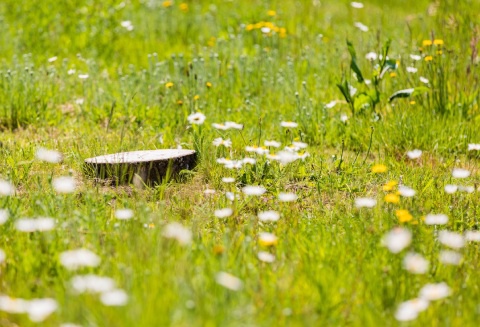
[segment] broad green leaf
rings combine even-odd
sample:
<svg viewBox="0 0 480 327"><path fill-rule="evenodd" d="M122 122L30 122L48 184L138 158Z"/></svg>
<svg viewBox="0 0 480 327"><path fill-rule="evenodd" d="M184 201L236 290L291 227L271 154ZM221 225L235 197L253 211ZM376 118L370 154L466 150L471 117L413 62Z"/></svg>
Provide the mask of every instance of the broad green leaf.
<svg viewBox="0 0 480 327"><path fill-rule="evenodd" d="M350 95L348 84L346 81L341 82L343 83L337 83L337 86L340 90L344 97L347 102L348 103L352 103L352 99Z"/></svg>
<svg viewBox="0 0 480 327"><path fill-rule="evenodd" d="M350 41L347 40L347 47L349 52L351 56L351 68L355 73L357 77L358 82L362 83L364 80L363 75L361 72L361 71L356 62L356 52L353 45Z"/></svg>

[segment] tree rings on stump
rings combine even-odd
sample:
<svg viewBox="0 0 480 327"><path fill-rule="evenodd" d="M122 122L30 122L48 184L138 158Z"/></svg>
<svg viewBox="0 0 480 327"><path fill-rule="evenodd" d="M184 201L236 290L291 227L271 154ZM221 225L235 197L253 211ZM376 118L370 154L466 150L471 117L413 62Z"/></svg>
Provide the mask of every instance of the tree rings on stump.
<svg viewBox="0 0 480 327"><path fill-rule="evenodd" d="M135 184L137 187L144 184L149 185L159 184L165 178L169 179L174 177L182 170L188 170L194 168L196 161L196 154L194 150L172 149L164 149L160 150L151 150L126 152L111 154L85 159L85 173L99 180L110 181L116 184Z"/></svg>

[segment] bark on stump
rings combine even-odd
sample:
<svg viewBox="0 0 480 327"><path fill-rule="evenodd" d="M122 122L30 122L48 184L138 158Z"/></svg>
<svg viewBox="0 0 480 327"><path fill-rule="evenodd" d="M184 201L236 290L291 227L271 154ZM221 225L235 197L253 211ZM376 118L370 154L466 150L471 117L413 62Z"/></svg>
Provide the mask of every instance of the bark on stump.
<svg viewBox="0 0 480 327"><path fill-rule="evenodd" d="M196 155L195 150L167 149L161 150L151 150L126 152L111 154L85 159L85 172L86 174L99 180L110 181L115 185L132 183L138 186L145 184L151 186L161 183L166 178L174 178L182 170L192 169L196 164Z"/></svg>

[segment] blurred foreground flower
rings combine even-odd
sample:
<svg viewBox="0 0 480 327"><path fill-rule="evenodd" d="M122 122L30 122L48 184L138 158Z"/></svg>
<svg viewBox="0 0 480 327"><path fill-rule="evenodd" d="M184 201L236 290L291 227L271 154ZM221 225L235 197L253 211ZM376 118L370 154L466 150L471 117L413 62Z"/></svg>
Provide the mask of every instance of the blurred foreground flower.
<svg viewBox="0 0 480 327"><path fill-rule="evenodd" d="M243 282L238 278L228 273L224 272L221 272L217 273L216 278L215 278L217 283L222 286L233 291L239 291L243 286Z"/></svg>
<svg viewBox="0 0 480 327"><path fill-rule="evenodd" d="M90 250L81 248L81 249L65 251L60 254L60 261L63 266L69 270L75 270L79 268L86 267L95 267L99 265L101 261L100 257L99 257L94 253Z"/></svg>
<svg viewBox="0 0 480 327"><path fill-rule="evenodd" d="M163 230L163 236L167 238L175 239L176 240L182 245L187 245L191 243L192 239L192 234L190 230L186 228L181 224L177 222L173 222L166 225Z"/></svg>

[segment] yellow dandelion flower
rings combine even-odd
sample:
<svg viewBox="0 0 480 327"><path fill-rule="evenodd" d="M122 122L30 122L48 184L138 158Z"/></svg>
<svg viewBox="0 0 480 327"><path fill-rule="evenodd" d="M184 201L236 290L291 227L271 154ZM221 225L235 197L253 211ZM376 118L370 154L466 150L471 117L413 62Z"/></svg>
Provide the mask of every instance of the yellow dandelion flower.
<svg viewBox="0 0 480 327"><path fill-rule="evenodd" d="M410 102L411 105L415 105L416 103L417 102L413 100L411 101Z"/></svg>
<svg viewBox="0 0 480 327"><path fill-rule="evenodd" d="M438 54L436 55L440 55L444 53L443 52L442 50L438 50L436 53Z"/></svg>
<svg viewBox="0 0 480 327"><path fill-rule="evenodd" d="M413 218L413 217L408 210L400 209L401 210L396 210L396 212L395 213L400 223L410 222Z"/></svg>
<svg viewBox="0 0 480 327"><path fill-rule="evenodd" d="M423 59L426 61L432 61L433 59L433 57L429 55L430 56L427 56Z"/></svg>
<svg viewBox="0 0 480 327"><path fill-rule="evenodd" d="M180 10L184 12L188 12L189 8L188 4L186 3L181 3L179 6Z"/></svg>
<svg viewBox="0 0 480 327"><path fill-rule="evenodd" d="M444 41L441 39L435 39L433 42L434 45L440 46L444 44Z"/></svg>
<svg viewBox="0 0 480 327"><path fill-rule="evenodd" d="M183 105L183 101L182 100L178 100L177 103L179 105Z"/></svg>
<svg viewBox="0 0 480 327"><path fill-rule="evenodd" d="M395 77L398 75L394 72L391 72L390 75L390 77Z"/></svg>
<svg viewBox="0 0 480 327"><path fill-rule="evenodd" d="M222 245L215 245L213 248L213 250L214 254L219 255L224 253L225 249Z"/></svg>
<svg viewBox="0 0 480 327"><path fill-rule="evenodd" d="M400 197L396 194L392 193L388 193L384 198L384 201L388 203L398 204L400 201Z"/></svg>
<svg viewBox="0 0 480 327"><path fill-rule="evenodd" d="M246 30L249 31L253 30L255 27L255 25L253 24L250 24L246 25Z"/></svg>
<svg viewBox="0 0 480 327"><path fill-rule="evenodd" d="M210 82L206 82L206 86L207 88L211 88L212 87L212 83Z"/></svg>
<svg viewBox="0 0 480 327"><path fill-rule="evenodd" d="M200 96L199 95L195 95L193 98L195 101L200 99Z"/></svg>
<svg viewBox="0 0 480 327"><path fill-rule="evenodd" d="M272 10L268 10L267 13L268 16L272 17L276 16L276 11Z"/></svg>
<svg viewBox="0 0 480 327"><path fill-rule="evenodd" d="M167 82L165 85L166 88L172 88L174 85L174 83L172 82Z"/></svg>
<svg viewBox="0 0 480 327"><path fill-rule="evenodd" d="M377 164L372 167L372 172L375 173L383 173L387 171L388 170L386 166L382 164Z"/></svg>
<svg viewBox="0 0 480 327"><path fill-rule="evenodd" d="M256 29L260 29L265 26L263 25L266 23L262 22L257 22L259 23L254 24L254 26Z"/></svg>
<svg viewBox="0 0 480 327"><path fill-rule="evenodd" d="M148 226L148 228L152 229L153 227L154 229L155 225L154 223L150 223Z"/></svg>
<svg viewBox="0 0 480 327"><path fill-rule="evenodd" d="M390 191L394 190L398 183L397 181L393 180L388 182L383 186L383 190L386 191Z"/></svg>
<svg viewBox="0 0 480 327"><path fill-rule="evenodd" d="M163 7L166 8L173 6L172 5L172 1L164 1L162 4Z"/></svg>
<svg viewBox="0 0 480 327"><path fill-rule="evenodd" d="M430 40L423 40L422 45L422 46L427 47L425 46L430 46L432 45L432 41Z"/></svg>

